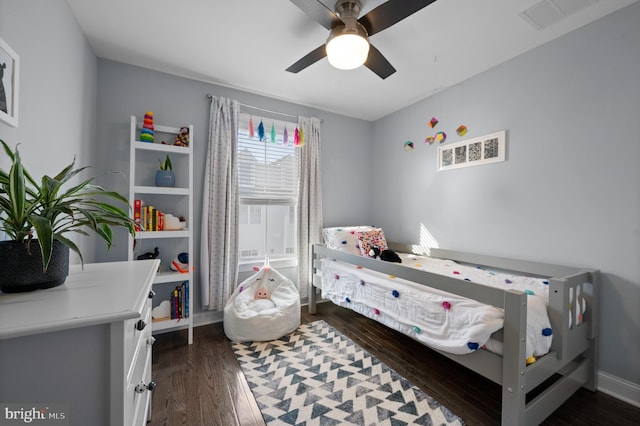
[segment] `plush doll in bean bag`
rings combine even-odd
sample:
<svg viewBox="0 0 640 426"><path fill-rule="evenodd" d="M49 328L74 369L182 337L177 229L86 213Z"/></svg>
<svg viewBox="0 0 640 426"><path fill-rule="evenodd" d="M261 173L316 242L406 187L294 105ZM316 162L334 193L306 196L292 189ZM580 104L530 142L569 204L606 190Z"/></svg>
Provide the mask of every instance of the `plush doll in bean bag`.
<svg viewBox="0 0 640 426"><path fill-rule="evenodd" d="M402 263L400 256L395 252L393 250L387 249L381 251L379 247L375 246L372 246L369 252L369 256L373 258L380 259L389 262Z"/></svg>
<svg viewBox="0 0 640 426"><path fill-rule="evenodd" d="M254 296L254 300L248 304L249 308L257 312L261 312L265 310L274 308L276 307L275 303L271 300L271 296L269 290L264 287L259 287L255 292Z"/></svg>

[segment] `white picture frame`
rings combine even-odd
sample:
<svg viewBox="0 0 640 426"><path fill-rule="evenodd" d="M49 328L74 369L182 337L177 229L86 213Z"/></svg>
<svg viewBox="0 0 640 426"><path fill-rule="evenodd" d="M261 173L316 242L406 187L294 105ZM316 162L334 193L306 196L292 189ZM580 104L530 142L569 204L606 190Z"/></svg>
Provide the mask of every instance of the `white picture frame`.
<svg viewBox="0 0 640 426"><path fill-rule="evenodd" d="M18 127L19 95L19 56L4 40L0 38L0 119L13 127Z"/></svg>
<svg viewBox="0 0 640 426"><path fill-rule="evenodd" d="M446 145L438 146L437 159L437 170L439 171L462 168L505 161L506 157L506 131L502 130L491 134Z"/></svg>

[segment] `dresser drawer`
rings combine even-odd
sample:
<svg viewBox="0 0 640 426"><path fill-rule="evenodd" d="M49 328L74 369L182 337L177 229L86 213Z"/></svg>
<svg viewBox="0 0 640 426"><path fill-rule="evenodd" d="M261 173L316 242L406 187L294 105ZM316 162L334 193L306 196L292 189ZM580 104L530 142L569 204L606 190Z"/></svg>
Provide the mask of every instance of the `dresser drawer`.
<svg viewBox="0 0 640 426"><path fill-rule="evenodd" d="M156 384L151 381L152 365L152 346L145 343L136 360L131 378L126 387L125 398L125 407L126 418L131 418L131 425L145 425L152 392Z"/></svg>
<svg viewBox="0 0 640 426"><path fill-rule="evenodd" d="M152 315L151 311L152 307L151 303L151 299L147 299L140 319L133 319L125 321L124 327L124 356L125 366L131 366L136 352L140 350L141 345L146 344L147 340L151 337L152 329L151 323L152 319ZM130 369L126 372L130 373ZM143 323L144 323L144 327L142 328Z"/></svg>

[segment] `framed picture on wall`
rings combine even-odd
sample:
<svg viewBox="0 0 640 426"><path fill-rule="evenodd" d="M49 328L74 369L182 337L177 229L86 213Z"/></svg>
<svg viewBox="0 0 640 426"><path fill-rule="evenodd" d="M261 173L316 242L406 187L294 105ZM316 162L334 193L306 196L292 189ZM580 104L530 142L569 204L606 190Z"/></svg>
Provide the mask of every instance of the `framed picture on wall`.
<svg viewBox="0 0 640 426"><path fill-rule="evenodd" d="M18 123L19 65L19 58L15 51L12 50L4 40L0 39L0 119L12 126L17 127Z"/></svg>
<svg viewBox="0 0 640 426"><path fill-rule="evenodd" d="M505 161L506 137L506 130L495 133L446 145L439 146L437 158L438 164L438 171L460 168Z"/></svg>

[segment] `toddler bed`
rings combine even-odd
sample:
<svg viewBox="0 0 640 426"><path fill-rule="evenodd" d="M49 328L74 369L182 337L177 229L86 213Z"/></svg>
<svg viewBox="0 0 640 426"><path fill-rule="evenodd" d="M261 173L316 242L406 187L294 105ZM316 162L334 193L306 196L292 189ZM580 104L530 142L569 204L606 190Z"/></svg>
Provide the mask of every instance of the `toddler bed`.
<svg viewBox="0 0 640 426"><path fill-rule="evenodd" d="M336 248L321 244L313 244L311 252L311 274L309 284L309 313L315 313L317 295L316 288L321 288L323 296L335 303L365 315L405 334L486 377L502 386L502 425L539 424L582 386L595 391L595 352L597 333L597 309L596 298L599 282L599 271L577 269L568 267L430 248L429 256L420 257L411 252L416 246L390 245L401 253L402 263L391 263L362 256L351 250L346 250L325 235L325 239ZM535 389L537 395L527 402L527 394ZM461 318L453 315L463 311Z"/></svg>

